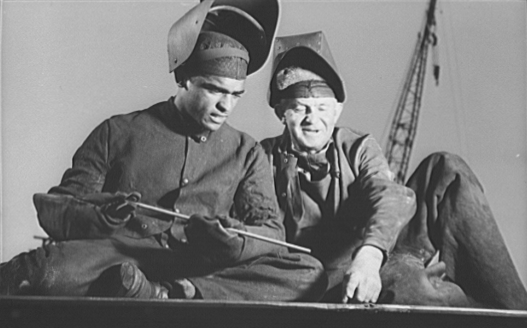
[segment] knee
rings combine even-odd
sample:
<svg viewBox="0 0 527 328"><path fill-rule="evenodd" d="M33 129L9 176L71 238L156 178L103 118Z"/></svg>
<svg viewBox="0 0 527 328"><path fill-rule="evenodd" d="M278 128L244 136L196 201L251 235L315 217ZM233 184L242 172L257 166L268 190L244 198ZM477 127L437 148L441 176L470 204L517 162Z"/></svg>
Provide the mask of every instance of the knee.
<svg viewBox="0 0 527 328"><path fill-rule="evenodd" d="M478 179L473 171L462 157L456 154L443 151L441 152L436 152L429 155L424 162L428 162L433 166L435 175L441 175L447 177L452 177L452 179L460 180L460 184L468 183L476 186L482 190L483 189Z"/></svg>
<svg viewBox="0 0 527 328"><path fill-rule="evenodd" d="M461 169L470 169L467 164L461 156L445 151L435 152L429 155L425 161L430 161L436 166L440 166L446 170L457 171Z"/></svg>
<svg viewBox="0 0 527 328"><path fill-rule="evenodd" d="M325 276L325 272L323 264L319 260L314 257L307 254L298 253L294 253L289 256L296 258L297 263L299 263L303 270L305 279L312 281L317 280L324 276Z"/></svg>
<svg viewBox="0 0 527 328"><path fill-rule="evenodd" d="M328 278L323 265L319 260L312 256L305 254L295 253L294 256L298 256L299 260L303 269L303 274L297 276L298 281L296 283L299 289L303 291L302 296L299 300L306 301L317 301L322 297L328 286Z"/></svg>
<svg viewBox="0 0 527 328"><path fill-rule="evenodd" d="M3 263L0 267L0 294L5 295L48 295L48 291L56 279L53 276L53 271L50 271L46 261L42 261L45 256L45 252L41 247L34 250L17 255L8 262Z"/></svg>
<svg viewBox="0 0 527 328"><path fill-rule="evenodd" d="M56 293L55 289L64 279L61 275L61 269L54 264L54 259L53 252L49 252L47 249L39 248L28 254L26 267L27 273L27 278L23 281L25 289L31 294L42 295L60 295L60 293Z"/></svg>
<svg viewBox="0 0 527 328"><path fill-rule="evenodd" d="M13 263L16 268L13 276L18 285L18 293L26 295L60 296L75 296L78 294L72 292L70 288L80 277L79 271L76 266L70 265L57 253L57 246L51 245L43 248L39 248L23 254L19 255Z"/></svg>

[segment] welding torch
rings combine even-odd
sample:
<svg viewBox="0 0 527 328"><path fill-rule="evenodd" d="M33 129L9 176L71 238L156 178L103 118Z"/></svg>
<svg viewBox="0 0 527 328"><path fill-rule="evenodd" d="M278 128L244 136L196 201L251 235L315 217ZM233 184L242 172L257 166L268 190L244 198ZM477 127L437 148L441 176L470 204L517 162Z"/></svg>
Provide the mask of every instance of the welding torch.
<svg viewBox="0 0 527 328"><path fill-rule="evenodd" d="M237 229L231 228L225 228L226 230L237 234L256 239L266 242L286 247L308 253L310 253L311 249L278 240L266 237L260 235ZM190 219L190 216L161 208L138 202L127 201L137 206L157 212L170 215L181 219L188 220Z"/></svg>

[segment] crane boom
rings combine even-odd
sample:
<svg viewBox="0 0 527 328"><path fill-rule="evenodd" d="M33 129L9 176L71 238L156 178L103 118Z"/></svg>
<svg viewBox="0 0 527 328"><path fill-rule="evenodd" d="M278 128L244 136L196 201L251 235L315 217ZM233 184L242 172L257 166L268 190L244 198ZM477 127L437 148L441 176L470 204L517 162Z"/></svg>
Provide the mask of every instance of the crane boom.
<svg viewBox="0 0 527 328"><path fill-rule="evenodd" d="M431 0L427 11L426 20L422 31L419 35L411 62L409 71L405 80L402 93L399 99L393 120L391 126L386 149L386 157L397 182L404 183L406 178L410 157L416 134L422 96L423 92L428 50L431 43L435 45L436 39L434 32L435 26L435 20L434 13L437 0ZM438 66L435 72L438 75Z"/></svg>

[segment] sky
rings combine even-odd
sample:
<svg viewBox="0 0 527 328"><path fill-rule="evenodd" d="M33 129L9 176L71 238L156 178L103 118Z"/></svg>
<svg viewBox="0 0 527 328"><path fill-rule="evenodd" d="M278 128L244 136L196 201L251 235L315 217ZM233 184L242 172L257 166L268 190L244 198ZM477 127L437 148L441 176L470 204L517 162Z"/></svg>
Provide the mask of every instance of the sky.
<svg viewBox="0 0 527 328"><path fill-rule="evenodd" d="M168 70L166 39L169 27L198 1L8 1L2 1L1 88L1 175L0 257L4 261L21 252L41 245L33 236L45 236L38 224L32 200L33 193L45 192L59 183L63 173L71 164L72 155L93 128L109 116L144 109L173 95L175 91L174 81ZM427 155L435 151L448 151L461 155L481 180L498 223L524 282L527 282L527 162L526 143L527 137L526 2L518 0L500 1L439 1L436 13L438 43L435 57L442 70L438 86L428 70L416 140L410 163L410 171ZM384 146L392 117L425 15L428 1L302 1L282 0L278 36L320 31L324 32L346 87L347 97L339 124L370 133ZM229 120L230 124L259 140L282 133L283 127L265 101L270 70L269 64L248 78L246 92Z"/></svg>

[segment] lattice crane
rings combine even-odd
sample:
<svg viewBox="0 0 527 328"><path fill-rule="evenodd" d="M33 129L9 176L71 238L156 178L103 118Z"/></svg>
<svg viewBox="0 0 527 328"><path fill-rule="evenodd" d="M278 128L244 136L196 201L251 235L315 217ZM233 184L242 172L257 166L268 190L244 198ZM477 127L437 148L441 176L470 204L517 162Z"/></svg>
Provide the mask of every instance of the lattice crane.
<svg viewBox="0 0 527 328"><path fill-rule="evenodd" d="M416 134L420 108L423 91L428 53L429 47L437 45L437 38L435 34L435 28L436 26L434 13L437 0L431 0L426 14L426 18L423 30L419 33L417 42L406 79L404 83L403 90L398 102L394 117L392 121L385 154L391 169L395 173L397 182L404 183L406 178L410 157ZM434 65L434 74L437 85L439 76L439 67L436 62Z"/></svg>

